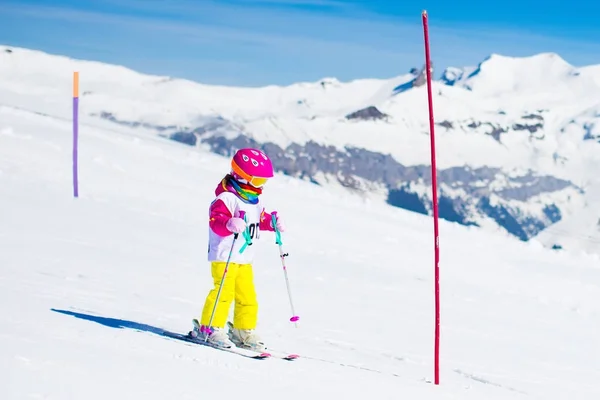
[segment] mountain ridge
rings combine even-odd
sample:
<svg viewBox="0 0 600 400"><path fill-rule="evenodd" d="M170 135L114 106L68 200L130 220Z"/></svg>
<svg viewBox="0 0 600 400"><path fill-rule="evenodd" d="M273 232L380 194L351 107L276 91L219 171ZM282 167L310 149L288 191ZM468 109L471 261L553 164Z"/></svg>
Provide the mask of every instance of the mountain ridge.
<svg viewBox="0 0 600 400"><path fill-rule="evenodd" d="M361 79L345 82L330 77L314 82L301 82L286 86L271 85L258 88L242 88L208 85L170 77L145 75L123 67L59 57L40 52L0 45L0 104L70 118L71 73L76 67L81 73L81 120L123 129L143 130L194 146L202 146L222 155L229 155L234 148L250 144L268 149L273 154L278 171L323 185L336 181L350 189L374 195L394 205L430 214L430 195L427 190L429 157L429 130L423 70L416 69L389 79ZM509 57L492 54L477 66L447 69L433 84L440 181L440 193L448 211L443 217L464 224L474 224L494 229L503 229L522 240L529 240L548 227L570 216L577 210L595 202L584 189L598 184L592 167L596 164L595 147L600 141L599 124L600 66L573 67L553 52L528 57ZM492 185L486 194L477 188ZM507 198L511 189L519 194Z"/></svg>

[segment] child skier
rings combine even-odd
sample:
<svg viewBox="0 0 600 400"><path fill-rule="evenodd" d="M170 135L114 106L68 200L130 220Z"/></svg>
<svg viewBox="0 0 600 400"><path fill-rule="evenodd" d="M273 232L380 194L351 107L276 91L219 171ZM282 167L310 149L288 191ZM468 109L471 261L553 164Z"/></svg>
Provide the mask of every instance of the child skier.
<svg viewBox="0 0 600 400"><path fill-rule="evenodd" d="M259 351L266 349L264 342L255 333L257 322L258 307L253 278L254 246L249 244L260 237L260 231L274 231L271 214L266 212L259 199L263 187L268 180L274 176L271 161L261 150L246 148L236 152L231 161L231 170L218 185L215 192L216 197L211 204L209 210L209 236L208 259L211 263L211 269L214 287L207 296L200 320L194 319L193 335L216 346L228 348L234 346L248 348ZM227 333L225 326L231 304L235 300L233 324ZM215 303L226 267L227 270L216 308ZM281 233L285 229L278 217L276 227ZM231 257L228 266L227 260Z"/></svg>

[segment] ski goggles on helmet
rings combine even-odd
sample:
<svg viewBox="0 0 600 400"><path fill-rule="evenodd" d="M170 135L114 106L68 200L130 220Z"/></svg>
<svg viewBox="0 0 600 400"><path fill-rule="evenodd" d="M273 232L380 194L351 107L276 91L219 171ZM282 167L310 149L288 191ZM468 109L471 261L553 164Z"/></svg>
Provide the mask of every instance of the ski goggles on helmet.
<svg viewBox="0 0 600 400"><path fill-rule="evenodd" d="M269 178L258 177L254 177L249 175L243 171L237 164L233 163L232 167L232 171L234 172L236 176L244 180L249 184L254 187L258 187L259 188L265 185Z"/></svg>
<svg viewBox="0 0 600 400"><path fill-rule="evenodd" d="M249 181L250 185L251 185L255 187L260 187L264 186L269 179L270 178L254 177Z"/></svg>

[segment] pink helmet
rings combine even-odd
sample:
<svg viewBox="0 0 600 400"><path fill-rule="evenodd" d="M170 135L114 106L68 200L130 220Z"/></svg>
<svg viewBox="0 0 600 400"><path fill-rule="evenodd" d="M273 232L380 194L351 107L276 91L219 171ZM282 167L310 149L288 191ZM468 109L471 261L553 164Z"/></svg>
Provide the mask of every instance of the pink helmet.
<svg viewBox="0 0 600 400"><path fill-rule="evenodd" d="M251 185L257 187L262 187L268 179L274 176L273 166L270 159L260 150L252 148L245 148L237 151L233 157L231 164L233 173L239 177L245 180Z"/></svg>

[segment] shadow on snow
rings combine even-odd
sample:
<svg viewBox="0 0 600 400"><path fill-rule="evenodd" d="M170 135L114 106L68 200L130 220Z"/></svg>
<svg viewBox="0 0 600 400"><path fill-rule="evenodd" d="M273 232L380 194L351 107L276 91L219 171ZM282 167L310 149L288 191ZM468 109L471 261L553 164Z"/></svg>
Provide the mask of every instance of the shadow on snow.
<svg viewBox="0 0 600 400"><path fill-rule="evenodd" d="M129 329L137 331L150 333L167 338L177 339L188 342L192 342L186 333L179 333L170 331L150 325L127 320L99 316L72 311L51 308L51 311L84 320L94 322L107 327L118 329Z"/></svg>

